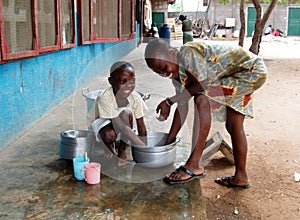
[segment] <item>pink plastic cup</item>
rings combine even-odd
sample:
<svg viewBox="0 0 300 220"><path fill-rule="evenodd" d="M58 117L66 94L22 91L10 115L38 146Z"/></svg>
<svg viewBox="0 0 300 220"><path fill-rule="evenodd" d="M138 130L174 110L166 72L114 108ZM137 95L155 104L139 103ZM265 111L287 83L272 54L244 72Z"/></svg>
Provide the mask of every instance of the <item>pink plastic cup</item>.
<svg viewBox="0 0 300 220"><path fill-rule="evenodd" d="M101 167L100 163L91 162L86 165L85 168L80 169L83 176L83 171L85 171L85 181L89 184L96 184L100 183L100 177Z"/></svg>

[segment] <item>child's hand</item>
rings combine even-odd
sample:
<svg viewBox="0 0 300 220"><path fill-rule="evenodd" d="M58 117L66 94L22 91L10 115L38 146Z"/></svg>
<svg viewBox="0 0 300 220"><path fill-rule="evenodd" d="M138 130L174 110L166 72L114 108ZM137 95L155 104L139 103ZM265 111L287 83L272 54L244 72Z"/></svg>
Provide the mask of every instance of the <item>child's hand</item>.
<svg viewBox="0 0 300 220"><path fill-rule="evenodd" d="M160 115L156 118L160 121L168 120L166 119L169 117L170 111L170 106L166 104L165 100L163 101L158 105L156 109L156 113Z"/></svg>
<svg viewBox="0 0 300 220"><path fill-rule="evenodd" d="M161 115L160 115L156 117L159 121L165 121L165 118Z"/></svg>

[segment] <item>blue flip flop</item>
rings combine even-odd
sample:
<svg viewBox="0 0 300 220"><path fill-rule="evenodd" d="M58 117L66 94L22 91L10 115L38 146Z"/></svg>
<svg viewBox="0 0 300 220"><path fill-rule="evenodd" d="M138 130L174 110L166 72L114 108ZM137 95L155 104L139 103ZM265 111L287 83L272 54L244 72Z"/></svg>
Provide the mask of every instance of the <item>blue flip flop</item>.
<svg viewBox="0 0 300 220"><path fill-rule="evenodd" d="M179 171L183 171L184 172L190 176L188 179L180 180L181 179L177 180L174 180L167 177L165 177L164 176L163 181L166 183L171 185L180 184L186 183L192 181L194 179L200 179L205 177L206 175L206 173L203 173L198 175L194 174L191 170L188 169L183 166L181 166L175 170L175 171L171 173L174 174L175 174L179 172Z"/></svg>

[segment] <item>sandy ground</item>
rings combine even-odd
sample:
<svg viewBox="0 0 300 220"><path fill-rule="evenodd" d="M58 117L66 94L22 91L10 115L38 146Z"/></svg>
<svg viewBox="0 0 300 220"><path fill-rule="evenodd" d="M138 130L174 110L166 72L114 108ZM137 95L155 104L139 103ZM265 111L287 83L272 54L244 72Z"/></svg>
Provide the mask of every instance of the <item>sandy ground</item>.
<svg viewBox="0 0 300 220"><path fill-rule="evenodd" d="M248 174L251 180L252 188L246 190L238 189L230 189L213 183L213 179L226 175L232 175L234 171L234 167L228 164L221 153L217 153L206 167L207 177L201 180L202 188L206 203L207 213L208 219L270 219L274 220L287 219L299 219L300 215L300 195L299 197L300 182L295 181L294 172L300 173L300 135L299 137L300 112L300 38L274 38L264 38L261 44L261 50L260 55L264 58L269 71L269 75L266 83L260 90L256 92L254 99L254 108L255 118L246 120L245 127L248 139L248 158L247 163ZM245 45L250 45L250 39L247 39ZM234 214L235 208L239 214Z"/></svg>

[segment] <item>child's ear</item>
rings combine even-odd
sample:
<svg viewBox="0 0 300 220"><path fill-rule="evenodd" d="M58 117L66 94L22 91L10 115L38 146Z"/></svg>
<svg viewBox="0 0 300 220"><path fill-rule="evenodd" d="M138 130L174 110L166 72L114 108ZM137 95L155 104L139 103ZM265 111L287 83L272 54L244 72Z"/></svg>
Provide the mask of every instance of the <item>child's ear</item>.
<svg viewBox="0 0 300 220"><path fill-rule="evenodd" d="M169 56L173 58L176 57L176 50L172 48L171 47L168 51Z"/></svg>
<svg viewBox="0 0 300 220"><path fill-rule="evenodd" d="M110 85L113 85L113 81L112 77L108 77L108 82L109 80Z"/></svg>

